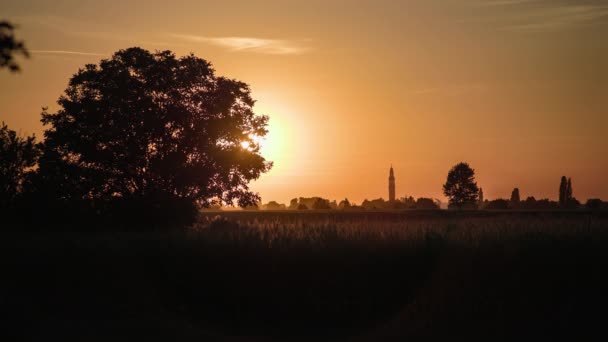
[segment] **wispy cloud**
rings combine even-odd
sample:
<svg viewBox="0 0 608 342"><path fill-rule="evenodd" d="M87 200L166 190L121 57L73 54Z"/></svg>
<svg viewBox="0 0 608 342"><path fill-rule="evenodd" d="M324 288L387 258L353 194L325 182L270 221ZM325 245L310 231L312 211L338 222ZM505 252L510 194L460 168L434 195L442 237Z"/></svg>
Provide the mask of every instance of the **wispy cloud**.
<svg viewBox="0 0 608 342"><path fill-rule="evenodd" d="M550 6L543 7L531 10L527 13L522 13L516 18L518 22L505 27L504 29L529 32L532 31L541 31L556 30L578 26L592 24L604 17L608 17L608 5L603 5L581 4L579 5L572 5Z"/></svg>
<svg viewBox="0 0 608 342"><path fill-rule="evenodd" d="M90 38L88 39L122 42L131 42L159 46L185 46L194 42L213 45L225 48L232 51L241 51L277 55L296 55L304 53L310 49L306 44L307 40L276 39L253 37L225 36L214 37L186 34L159 33L151 41L149 36L144 39L142 35L130 30L126 32L119 32L115 29L102 23L90 23L75 19L56 16L27 15L16 18L18 22L41 29L59 32L67 36ZM39 53L50 53L103 55L84 52L60 50L38 50Z"/></svg>
<svg viewBox="0 0 608 342"><path fill-rule="evenodd" d="M488 0L486 1L480 1L476 3L479 6L501 6L516 5L520 4L531 3L539 0L497 0L491 1L493 0Z"/></svg>
<svg viewBox="0 0 608 342"><path fill-rule="evenodd" d="M425 88L414 90L412 92L413 94L420 95L435 93L436 93L442 90L442 88L436 87L432 87L430 88Z"/></svg>
<svg viewBox="0 0 608 342"><path fill-rule="evenodd" d="M246 51L267 54L288 55L301 54L308 50L308 48L300 45L295 42L288 40L271 39L248 37L210 37L193 35L175 34L170 34L170 37L186 41L206 43L226 48L233 51Z"/></svg>
<svg viewBox="0 0 608 342"><path fill-rule="evenodd" d="M97 53L91 52L73 51L65 50L30 50L31 53L36 54L54 54L71 55L92 56L108 56L108 54Z"/></svg>
<svg viewBox="0 0 608 342"><path fill-rule="evenodd" d="M412 91L411 93L417 95L437 94L441 94L449 96L458 96L471 93L481 93L486 91L488 87L484 84L480 83L473 83L469 84L457 84L438 87L432 87L417 89Z"/></svg>
<svg viewBox="0 0 608 342"><path fill-rule="evenodd" d="M493 13L486 13L485 21L492 21L497 22L502 30L525 32L538 32L555 31L596 24L608 20L608 2L597 0L580 0L575 2L563 0L496 0L492 1L476 1L475 6L493 11Z"/></svg>

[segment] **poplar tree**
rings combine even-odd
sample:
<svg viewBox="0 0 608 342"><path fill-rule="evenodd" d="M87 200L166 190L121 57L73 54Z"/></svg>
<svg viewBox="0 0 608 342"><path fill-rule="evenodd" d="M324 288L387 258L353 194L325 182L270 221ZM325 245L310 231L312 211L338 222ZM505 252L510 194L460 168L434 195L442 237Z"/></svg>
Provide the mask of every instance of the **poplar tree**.
<svg viewBox="0 0 608 342"><path fill-rule="evenodd" d="M562 176L561 179L559 190L559 202L560 206L564 206L566 202L567 196L566 197L567 191L567 180L565 176Z"/></svg>

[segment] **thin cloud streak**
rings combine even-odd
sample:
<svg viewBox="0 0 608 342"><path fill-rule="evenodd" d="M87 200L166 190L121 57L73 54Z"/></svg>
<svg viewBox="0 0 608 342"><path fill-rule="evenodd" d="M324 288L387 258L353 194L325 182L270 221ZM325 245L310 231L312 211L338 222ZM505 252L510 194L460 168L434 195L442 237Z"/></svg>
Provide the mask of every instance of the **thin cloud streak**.
<svg viewBox="0 0 608 342"><path fill-rule="evenodd" d="M442 90L440 89L442 88L436 87L432 88L425 88L417 90L412 91L412 94L420 95L427 94L436 93Z"/></svg>
<svg viewBox="0 0 608 342"><path fill-rule="evenodd" d="M470 84L462 84L449 86L435 87L424 88L420 89L414 90L410 93L417 95L440 94L450 96L455 96L467 94L472 93L480 93L485 92L488 88L486 84L478 83L472 83Z"/></svg>
<svg viewBox="0 0 608 342"><path fill-rule="evenodd" d="M604 17L608 17L608 6L598 5L563 5L561 6L540 8L518 16L521 23L508 26L503 29L510 30L532 32L537 31L558 30L564 28L586 25L590 25Z"/></svg>
<svg viewBox="0 0 608 342"><path fill-rule="evenodd" d="M144 41L148 44L159 46L183 46L178 41L185 43L198 42L222 47L232 51L241 51L277 55L299 55L311 49L303 45L303 41L249 37L228 36L222 37L212 37L184 34L159 33L159 40L153 41ZM137 34L129 33L120 33L108 31L108 27L101 25L96 25L92 27L87 23L59 16L51 16L30 15L16 17L18 21L28 25L59 32L66 35L101 40L144 43ZM60 53L69 54L73 51L53 50L38 50L42 53ZM172 41L164 41L169 37ZM71 54L79 54L76 50Z"/></svg>
<svg viewBox="0 0 608 342"><path fill-rule="evenodd" d="M192 35L176 34L170 34L171 37L192 42L199 42L218 46L226 48L232 51L245 51L265 54L288 55L302 54L308 50L308 48L298 45L291 41L287 40L269 39L250 37L209 37Z"/></svg>
<svg viewBox="0 0 608 342"><path fill-rule="evenodd" d="M66 50L31 50L29 51L35 54L58 54L71 55L92 56L108 56L108 54L90 52L72 51Z"/></svg>
<svg viewBox="0 0 608 342"><path fill-rule="evenodd" d="M539 0L498 0L494 1L483 1L476 3L476 5L481 6L504 6L515 5L531 3L538 1Z"/></svg>
<svg viewBox="0 0 608 342"><path fill-rule="evenodd" d="M478 20L481 22L491 22L502 23L499 28L501 30L527 33L557 31L562 30L597 24L608 19L608 4L588 1L584 2L573 3L557 0L496 0L494 1L478 1L474 2L475 6L481 8L500 8L501 12L488 15L485 20Z"/></svg>

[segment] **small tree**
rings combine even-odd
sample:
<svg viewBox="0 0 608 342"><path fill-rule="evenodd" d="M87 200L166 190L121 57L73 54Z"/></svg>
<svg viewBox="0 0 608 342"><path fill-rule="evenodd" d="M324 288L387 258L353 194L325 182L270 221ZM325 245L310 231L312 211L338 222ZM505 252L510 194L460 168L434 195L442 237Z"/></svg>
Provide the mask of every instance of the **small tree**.
<svg viewBox="0 0 608 342"><path fill-rule="evenodd" d="M527 210L536 209L537 204L535 197L531 196L528 196L524 201L520 203L521 207L524 209L529 209Z"/></svg>
<svg viewBox="0 0 608 342"><path fill-rule="evenodd" d="M19 65L15 61L15 55L20 54L29 58L29 54L23 42L16 39L14 35L14 25L13 25L7 21L0 21L0 69L7 67L10 71L15 72L20 70Z"/></svg>
<svg viewBox="0 0 608 342"><path fill-rule="evenodd" d="M283 210L285 209L285 205L283 204L279 204L278 202L274 201L270 201L265 205L265 209L268 210Z"/></svg>
<svg viewBox="0 0 608 342"><path fill-rule="evenodd" d="M566 178L566 176L562 176L560 184L559 201L559 206L563 208L572 208L577 207L581 204L573 197L572 181L570 177Z"/></svg>
<svg viewBox="0 0 608 342"><path fill-rule="evenodd" d="M35 136L21 137L14 131L7 128L9 127L3 122L0 128L0 208L6 208L13 205L17 197L22 190L22 186L25 178L30 169L35 166L39 153L39 147L35 142Z"/></svg>
<svg viewBox="0 0 608 342"><path fill-rule="evenodd" d="M403 198L399 199L399 202L403 203L403 206L407 209L415 209L416 207L416 199L412 196L409 196L405 197L401 197Z"/></svg>
<svg viewBox="0 0 608 342"><path fill-rule="evenodd" d="M298 200L297 198L293 198L292 200L291 198L290 204L288 208L288 209L293 210L299 209L298 208Z"/></svg>
<svg viewBox="0 0 608 342"><path fill-rule="evenodd" d="M439 207L435 201L432 200L434 199L428 198L421 198L423 197L416 199L416 209L439 209Z"/></svg>
<svg viewBox="0 0 608 342"><path fill-rule="evenodd" d="M338 206L339 209L347 209L351 207L351 204L347 198L343 199L345 200L340 201L339 205Z"/></svg>
<svg viewBox="0 0 608 342"><path fill-rule="evenodd" d="M520 202L520 197L519 190L518 188L514 188L512 192L510 200L510 204L512 208L516 208L519 206Z"/></svg>
<svg viewBox="0 0 608 342"><path fill-rule="evenodd" d="M602 199L596 198L592 198L594 199L588 199L585 205L586 208L594 210L599 210L606 206L606 203L601 200Z"/></svg>
<svg viewBox="0 0 608 342"><path fill-rule="evenodd" d="M485 209L490 210L505 210L509 209L510 202L505 199L495 199L490 201L485 205Z"/></svg>
<svg viewBox="0 0 608 342"><path fill-rule="evenodd" d="M312 205L312 209L317 210L326 210L331 209L330 203L329 200L321 198L315 198L315 199Z"/></svg>
<svg viewBox="0 0 608 342"><path fill-rule="evenodd" d="M461 208L466 205L475 205L478 197L479 190L475 181L475 172L467 163L461 162L456 165L449 171L446 182L443 186L444 193L449 199L449 204Z"/></svg>

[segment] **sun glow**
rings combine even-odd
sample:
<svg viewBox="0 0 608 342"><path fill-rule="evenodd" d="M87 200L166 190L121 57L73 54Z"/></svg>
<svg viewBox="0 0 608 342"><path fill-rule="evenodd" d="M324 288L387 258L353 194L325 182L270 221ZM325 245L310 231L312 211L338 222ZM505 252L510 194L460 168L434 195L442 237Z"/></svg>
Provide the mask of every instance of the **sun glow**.
<svg viewBox="0 0 608 342"><path fill-rule="evenodd" d="M261 150L264 145L265 147L267 138L251 134L250 134L247 139L248 140L241 141L240 145L244 149L253 152L257 149Z"/></svg>
<svg viewBox="0 0 608 342"><path fill-rule="evenodd" d="M266 160L274 162L275 166L282 163L287 148L289 144L287 137L286 131L288 127L284 125L278 115L273 115L270 112L269 117L270 117L267 128L268 132L265 136L262 137L254 135L250 135L248 140L241 142L242 147L251 151L255 146L259 147L259 152Z"/></svg>
<svg viewBox="0 0 608 342"><path fill-rule="evenodd" d="M269 173L264 174L262 183L268 182L269 187L276 187L277 183L285 182L299 174L299 170L305 168L306 161L310 160L309 142L313 136L309 126L306 113L302 109L302 105L288 93L277 90L265 92L259 92L254 95L259 99L256 103L256 113L269 116L267 128L268 132L264 137L254 137L253 141L260 146L260 154L268 161L273 162L273 166Z"/></svg>
<svg viewBox="0 0 608 342"><path fill-rule="evenodd" d="M241 142L241 146L243 149L250 150L251 152L252 148L250 141L243 141Z"/></svg>

